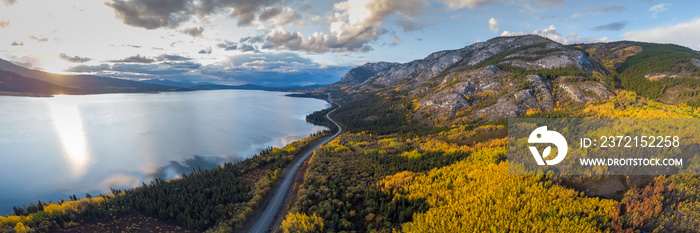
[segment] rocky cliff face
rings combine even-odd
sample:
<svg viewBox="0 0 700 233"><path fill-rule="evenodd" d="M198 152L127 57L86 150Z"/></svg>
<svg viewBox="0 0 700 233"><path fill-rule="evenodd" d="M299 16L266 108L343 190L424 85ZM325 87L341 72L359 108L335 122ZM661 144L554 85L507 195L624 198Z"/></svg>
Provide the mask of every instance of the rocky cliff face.
<svg viewBox="0 0 700 233"><path fill-rule="evenodd" d="M462 49L436 52L423 59L401 64L396 64L377 72L362 82L355 84L357 72L349 73L338 84L344 85L348 92L373 90L382 91L388 94L398 90L406 94L405 98L413 99L414 107L413 112L414 118L420 121L428 118L435 119L449 119L461 117L493 119L507 117L515 117L530 110L545 111L554 109L558 103L582 103L606 99L615 96L604 84L571 74L561 75L562 72L581 74L589 74L593 72L606 73L606 69L590 59L586 54L579 49L557 43L539 36L529 35L510 37L498 37L485 42L473 44ZM541 71L560 72L555 75L540 74Z"/></svg>
<svg viewBox="0 0 700 233"><path fill-rule="evenodd" d="M590 70L595 69L595 65L581 51L570 49L565 46L542 37L534 35L506 37L495 38L488 41L474 44L461 49L436 52L423 59L397 65L379 72L355 88L360 89L374 89L398 86L402 90L411 90L442 73L457 70L476 65L498 55L508 55L500 59L505 63L528 70L574 67L584 70Z"/></svg>
<svg viewBox="0 0 700 233"><path fill-rule="evenodd" d="M408 93L419 97L416 102L419 105L415 114L417 118L430 114L437 118L449 118L461 114L473 119L479 118L492 119L507 117L516 117L530 110L541 111L548 111L557 107L557 101L564 103L584 103L607 99L615 95L601 83L592 81L576 81L577 77L564 76L553 79L547 79L539 75L526 75L518 76L492 65L481 68L467 71L451 73L443 77L437 79L436 89L426 84Z"/></svg>

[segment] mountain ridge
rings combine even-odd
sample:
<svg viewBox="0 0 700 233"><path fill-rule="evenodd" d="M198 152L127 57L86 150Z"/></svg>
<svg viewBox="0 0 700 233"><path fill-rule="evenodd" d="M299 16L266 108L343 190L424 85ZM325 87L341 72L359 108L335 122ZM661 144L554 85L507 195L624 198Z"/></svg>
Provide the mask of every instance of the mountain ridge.
<svg viewBox="0 0 700 233"><path fill-rule="evenodd" d="M350 70L337 82L333 84L326 86L323 90L327 91L340 89L344 86L351 86L356 85L365 81L370 78L374 75L379 72L387 69L400 63L388 62L377 62L375 63L366 63L362 65L356 67Z"/></svg>
<svg viewBox="0 0 700 233"><path fill-rule="evenodd" d="M401 64L382 71L367 80L360 85L360 89L373 89L374 86L392 86L400 83L410 78L410 83L404 83L406 85L400 89L405 90L412 89L445 71L450 70L459 69L476 65L503 52L507 52L510 48L522 46L529 46L537 44L546 43L553 45L557 43L543 37L535 35L527 35L523 36L503 37L494 38L487 41L473 44L460 49L450 50L445 50L432 53L424 58ZM548 67L557 66L552 62L546 62L543 66ZM514 64L514 66L522 66L522 64Z"/></svg>
<svg viewBox="0 0 700 233"><path fill-rule="evenodd" d="M57 74L31 69L17 65L5 60L0 59L0 95L32 96L43 97L47 97L59 94L73 94L77 95L84 94L125 93L133 93L179 91L210 90L221 90L225 89L248 90L287 91L293 92L321 88L325 86L316 84L314 85L279 87L270 87L252 84L236 85L224 85L206 82L176 81L155 78L136 81L90 75L67 75Z"/></svg>
<svg viewBox="0 0 700 233"><path fill-rule="evenodd" d="M145 83L129 80L88 75L68 75L56 74L27 68L17 65L5 60L0 59L0 70L13 73L22 77L45 82L71 89L71 94L91 94L114 93L125 93L152 92L186 90L181 88L176 87ZM47 92L49 93L37 93L46 95L57 94L63 94L59 93ZM25 80L26 83L35 83L31 80ZM21 82L18 78L15 82ZM17 90L21 92L30 92L26 91Z"/></svg>
<svg viewBox="0 0 700 233"><path fill-rule="evenodd" d="M644 96L654 98L658 95L668 99L660 101L681 103L689 99L680 99L675 96L700 94L700 53L681 46L624 41L601 43L565 45L537 35L524 35L508 37L498 37L458 49L438 51L420 59L392 66L377 72L361 83L339 82L331 85L336 89L322 89L318 91L334 91L334 96L345 101L357 100L359 95L368 92L381 96L388 102L393 102L394 108L410 115L411 119L427 125L436 124L440 125L457 124L466 120L486 119L491 120L521 116L528 112L548 112L557 108L610 99L622 88L639 92ZM643 73L641 80L638 74L630 74L633 69ZM376 115L364 118L369 121L381 116ZM626 66L633 66L632 70L625 70ZM668 64L668 59L679 63ZM674 91L670 94L663 94L667 90ZM667 58L654 60L659 56Z"/></svg>
<svg viewBox="0 0 700 233"><path fill-rule="evenodd" d="M0 70L0 94L7 95L29 96L42 97L50 96L53 94L69 94L78 93L78 90L38 80L27 78L12 72Z"/></svg>

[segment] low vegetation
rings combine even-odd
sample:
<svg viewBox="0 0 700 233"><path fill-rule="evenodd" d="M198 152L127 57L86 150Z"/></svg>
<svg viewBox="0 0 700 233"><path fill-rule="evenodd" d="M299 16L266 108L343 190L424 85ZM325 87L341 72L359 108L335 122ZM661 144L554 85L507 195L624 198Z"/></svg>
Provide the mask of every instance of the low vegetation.
<svg viewBox="0 0 700 233"><path fill-rule="evenodd" d="M606 198L586 195L580 183L564 182L568 178L549 175L527 176L513 176L508 174L506 154L505 126L496 122L475 122L408 134L400 133L385 134L383 130L344 134L313 155L301 189L285 222L306 225L304 232L458 232L509 231L532 232L642 232L693 231L698 228L697 217L700 178L696 176L677 175L652 177L650 182L630 182L618 198ZM557 108L552 111L531 111L522 117L641 117L662 118L699 117L700 111L688 105L669 105L638 95L631 91L620 91L617 96L607 100L569 108ZM294 232L301 228L283 223L281 231Z"/></svg>

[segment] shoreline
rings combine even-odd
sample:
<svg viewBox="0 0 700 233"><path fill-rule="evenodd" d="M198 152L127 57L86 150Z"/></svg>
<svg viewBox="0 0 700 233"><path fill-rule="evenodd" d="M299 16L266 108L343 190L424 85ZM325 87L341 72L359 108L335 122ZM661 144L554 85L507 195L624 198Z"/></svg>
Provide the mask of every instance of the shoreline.
<svg viewBox="0 0 700 233"><path fill-rule="evenodd" d="M303 96L309 94L310 96L311 94L307 92L315 89L301 89L278 87L272 87L270 88L259 88L255 89L243 88L228 88L208 89L204 88L200 89L194 89L180 88L179 90L159 91L151 91L129 92L108 92L86 93L70 93L66 94L60 93L44 93L26 92L4 91L0 91L0 96L34 97L41 98L51 98L57 95L73 95L77 96L92 95L115 94L156 94L174 92L181 92L204 91L227 90L235 90L258 91L283 92L290 93L284 96L303 98L315 98L319 99L326 100L325 98L314 97L308 96Z"/></svg>
<svg viewBox="0 0 700 233"><path fill-rule="evenodd" d="M0 96L8 96L25 97L29 97L46 98L50 98L55 96L52 94L46 94L30 92L18 92L4 91L0 91Z"/></svg>
<svg viewBox="0 0 700 233"><path fill-rule="evenodd" d="M299 168L310 158L314 151L322 145L326 144L337 137L342 133L342 127L336 122L330 118L330 114L342 107L339 105L324 115L326 118L337 127L337 131L333 135L317 139L309 144L309 148L301 152L302 155L291 162L286 169L283 180L275 182L274 187L267 193L258 207L255 209L254 214L247 218L242 227L234 231L237 232L268 232L268 230L277 230L269 228L275 226L286 216L281 216L287 212L287 205L281 205L290 201L291 199L290 193L294 190L290 187L296 183L294 181L300 171ZM330 100L329 94L327 102L334 105Z"/></svg>
<svg viewBox="0 0 700 233"><path fill-rule="evenodd" d="M232 163L234 164L242 162L254 156L269 147L283 148L290 144L314 137L319 134L325 131L332 130L332 128L325 126L320 127L312 122L301 118L301 121L297 124L314 124L312 130L307 133L301 133L291 139L279 138L282 141L274 140L270 141L264 144L247 144L250 145L263 145L257 150L253 148L241 150L236 150L233 152L246 152L244 156L238 156L239 159L229 160L226 159L217 161L220 162L214 166L207 168L207 170L218 167L226 163ZM38 199L45 203L58 202L62 199L67 200L63 193L56 194L52 192L47 194L48 198L41 197L32 199L35 204ZM0 215L1 216L7 216L12 214L11 208L14 206L21 206L24 204L29 205L31 200L24 202L21 196L15 204L8 202L8 205L5 206L9 211ZM327 101L322 102L326 104L317 103L319 108L311 108L315 111L321 111L328 108ZM94 196L98 196L99 193L105 193L105 191L98 188L94 189L91 188L88 193ZM286 98L281 96L287 93L270 93L266 95L279 96L274 98ZM86 193L81 191L70 192L70 190L61 190L66 192L66 194L75 194ZM165 163L155 169L156 170L162 170L170 165ZM187 161L191 159L195 159L203 156L197 156L196 154L191 157L188 157L183 161ZM168 179L168 177L157 177L153 177L169 180L174 180L178 178ZM140 184L129 188L127 189L135 189L141 186ZM146 179L146 180L139 183L146 183L153 181ZM121 94L140 94L138 93L118 93ZM10 102L14 98L8 98L7 101ZM187 163L179 160L177 161L183 164ZM52 198L49 196L57 196L56 198ZM21 98L26 96L20 95ZM205 169L206 165L201 168ZM244 90L248 92L252 90ZM219 158L218 156L214 156L215 158ZM97 188L101 186L93 186ZM261 89L256 91L262 91ZM273 92L279 92L278 90ZM143 96L144 98L149 96ZM49 98L44 100L50 100ZM280 142L282 144L276 144Z"/></svg>
<svg viewBox="0 0 700 233"><path fill-rule="evenodd" d="M122 94L150 94L173 93L184 92L207 91L220 91L224 90L245 91L260 91L273 92L288 93L283 96L298 98L311 98L324 100L327 100L322 98L303 96L307 94L299 91L275 90L253 89L196 89L194 90L188 90L166 91L156 91L134 92L118 92L96 93L67 94L50 94L42 93L26 92L22 92L0 91L0 97L6 96L17 97L45 98L53 98L57 96L78 96L99 95Z"/></svg>

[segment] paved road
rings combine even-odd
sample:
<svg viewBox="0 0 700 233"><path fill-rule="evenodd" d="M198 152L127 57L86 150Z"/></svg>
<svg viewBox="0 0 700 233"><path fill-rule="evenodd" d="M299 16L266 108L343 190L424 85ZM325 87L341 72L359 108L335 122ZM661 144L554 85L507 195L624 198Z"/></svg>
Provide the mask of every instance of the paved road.
<svg viewBox="0 0 700 233"><path fill-rule="evenodd" d="M338 127L338 131L332 136L328 138L311 150L304 153L297 163L293 165L289 171L285 176L277 191L267 206L263 213L250 231L252 233L259 233L266 232L274 222L276 213L278 213L281 207L287 193L293 183L292 181L299 167L320 145L324 145L338 136L342 132L342 128L333 120L328 115L338 109L336 108L326 114L326 118Z"/></svg>

